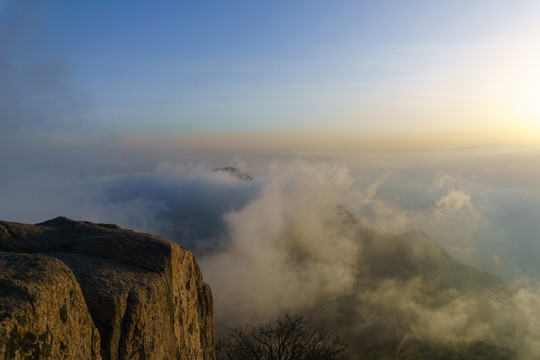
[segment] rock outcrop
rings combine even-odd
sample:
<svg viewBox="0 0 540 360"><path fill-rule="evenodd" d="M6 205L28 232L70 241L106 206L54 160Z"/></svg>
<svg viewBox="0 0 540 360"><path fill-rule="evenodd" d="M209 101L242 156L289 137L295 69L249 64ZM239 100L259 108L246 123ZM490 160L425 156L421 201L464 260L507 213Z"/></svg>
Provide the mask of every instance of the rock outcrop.
<svg viewBox="0 0 540 360"><path fill-rule="evenodd" d="M81 289L70 269L59 260L46 256L35 254L0 253L0 359L99 359L99 334L92 321L82 294Z"/></svg>
<svg viewBox="0 0 540 360"><path fill-rule="evenodd" d="M163 238L122 229L115 225L80 222L64 218L57 218L37 225L30 225L0 221L0 359L125 359L215 359L214 344L214 329L211 292L204 282L196 260L191 252Z"/></svg>

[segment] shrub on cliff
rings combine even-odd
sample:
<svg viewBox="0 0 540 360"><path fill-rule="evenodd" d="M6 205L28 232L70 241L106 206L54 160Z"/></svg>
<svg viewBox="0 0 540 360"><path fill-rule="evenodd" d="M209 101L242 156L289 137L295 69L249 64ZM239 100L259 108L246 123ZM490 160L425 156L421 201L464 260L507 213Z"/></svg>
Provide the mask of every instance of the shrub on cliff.
<svg viewBox="0 0 540 360"><path fill-rule="evenodd" d="M231 360L337 360L342 358L345 347L335 336L327 332L314 328L310 321L299 315L284 315L273 321L265 324L231 327L227 328L228 332L228 338L219 342L217 347L218 353L218 359Z"/></svg>

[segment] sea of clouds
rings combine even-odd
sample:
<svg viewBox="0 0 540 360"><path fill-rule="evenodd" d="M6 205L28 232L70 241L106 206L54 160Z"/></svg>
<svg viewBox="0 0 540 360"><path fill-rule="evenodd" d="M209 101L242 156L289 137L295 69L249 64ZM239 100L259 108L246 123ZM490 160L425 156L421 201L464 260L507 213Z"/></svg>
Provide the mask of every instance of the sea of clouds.
<svg viewBox="0 0 540 360"><path fill-rule="evenodd" d="M419 297L422 292L420 284L385 282L372 292L356 294L360 303L398 311L414 321L414 335L437 340L497 340L497 332L517 318L521 319L516 331L522 343L509 342L506 346L519 347L524 354L539 354L540 318L539 268L535 253L539 254L538 233L540 197L534 185L538 175L534 159L535 149L470 149L441 154L387 155L383 158L332 158L238 157L160 162L159 158L134 160L126 153L105 145L98 152L86 153L79 147L81 164L60 155L68 149L44 146L50 152L27 149L29 153L3 163L10 168L0 180L1 198L0 213L5 220L36 223L61 215L77 219L119 224L123 227L164 236L194 251L198 257L205 279L212 287L215 299L215 315L218 323L264 321L281 314L315 307L320 299L331 299L352 294L362 247L355 231L349 231L335 210L345 208L363 225L379 232L399 234L412 229L422 229L435 238L449 253L460 261L502 276L514 289L511 311L495 301L488 306L502 310L492 320L500 323L472 322L479 309L486 307L485 299L456 298L440 309L427 308ZM232 164L252 174L254 180L246 181L214 169ZM114 161L125 160L116 170ZM22 161L36 166L18 166ZM34 157L38 152L42 155L39 162Z"/></svg>

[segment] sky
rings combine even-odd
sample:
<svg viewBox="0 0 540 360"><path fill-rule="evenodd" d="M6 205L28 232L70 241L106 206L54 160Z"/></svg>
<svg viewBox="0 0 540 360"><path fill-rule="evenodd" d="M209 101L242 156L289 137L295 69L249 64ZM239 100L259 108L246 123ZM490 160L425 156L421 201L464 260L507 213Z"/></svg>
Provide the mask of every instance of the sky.
<svg viewBox="0 0 540 360"><path fill-rule="evenodd" d="M332 144L336 145L343 134L376 138L407 138L411 144L436 139L447 147L499 143L537 143L540 138L540 69L540 4L537 0L507 1L350 1L327 2L323 1L166 1L157 3L145 1L24 1L2 0L0 7L3 121L12 129L39 136L42 131L81 134L160 135L227 134L232 145L237 141L233 134L251 133L263 138L270 133L296 135L295 141L306 141L306 134L337 134Z"/></svg>

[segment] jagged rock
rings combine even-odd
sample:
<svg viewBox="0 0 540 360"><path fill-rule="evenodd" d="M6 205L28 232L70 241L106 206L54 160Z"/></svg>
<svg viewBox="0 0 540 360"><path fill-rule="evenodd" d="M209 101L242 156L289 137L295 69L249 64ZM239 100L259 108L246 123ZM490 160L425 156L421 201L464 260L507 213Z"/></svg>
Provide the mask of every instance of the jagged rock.
<svg viewBox="0 0 540 360"><path fill-rule="evenodd" d="M204 282L196 260L191 252L163 238L122 229L114 225L100 224L73 221L65 218L58 218L35 225L0 222L0 251L22 253L41 253L60 260L70 268L79 283L93 321L101 336L101 356L106 359L215 359L214 344L214 329L211 292Z"/></svg>

